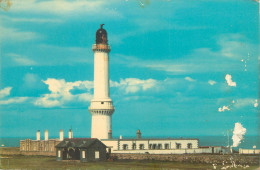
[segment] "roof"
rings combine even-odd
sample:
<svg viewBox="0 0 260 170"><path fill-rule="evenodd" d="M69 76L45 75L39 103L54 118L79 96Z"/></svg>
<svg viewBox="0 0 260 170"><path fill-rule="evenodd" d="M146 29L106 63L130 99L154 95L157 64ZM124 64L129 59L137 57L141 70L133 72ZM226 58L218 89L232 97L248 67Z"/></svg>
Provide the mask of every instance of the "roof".
<svg viewBox="0 0 260 170"><path fill-rule="evenodd" d="M218 148L226 148L228 147L220 146L199 146L199 148L213 148L211 147Z"/></svg>
<svg viewBox="0 0 260 170"><path fill-rule="evenodd" d="M88 148L93 144L97 142L99 142L106 147L107 146L102 143L102 142L95 138L70 138L72 139L67 138L65 139L57 145L56 144L56 148L65 148L69 147L82 148Z"/></svg>
<svg viewBox="0 0 260 170"><path fill-rule="evenodd" d="M96 31L96 44L107 44L107 33L105 29L103 29L103 25L105 24L101 24L100 27L101 28Z"/></svg>
<svg viewBox="0 0 260 170"><path fill-rule="evenodd" d="M116 140L123 141L132 141L141 140L139 141L146 140L200 140L197 138L139 138L141 139L133 138L125 138L121 139L115 138L113 139L101 139L101 141L116 141L114 140L118 141Z"/></svg>

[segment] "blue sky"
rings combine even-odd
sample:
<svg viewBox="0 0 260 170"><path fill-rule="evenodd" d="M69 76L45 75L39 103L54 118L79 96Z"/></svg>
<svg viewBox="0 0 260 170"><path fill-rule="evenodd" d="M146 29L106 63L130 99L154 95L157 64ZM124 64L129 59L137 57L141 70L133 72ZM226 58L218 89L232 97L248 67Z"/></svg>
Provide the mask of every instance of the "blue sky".
<svg viewBox="0 0 260 170"><path fill-rule="evenodd" d="M91 118L88 109L93 93L93 58L92 45L95 41L95 33L101 23L105 24L104 28L107 30L109 43L111 45L110 60L111 97L116 108L113 118L113 136L134 136L137 129L141 129L144 136L197 136L210 135L217 136L225 135L227 129L233 129L236 122L240 122L247 130L246 135L258 135L259 112L259 65L259 3L248 0L183 0L153 1L143 0L107 1L103 0L73 1L68 0L54 1L26 0L27 1L12 0L10 8L5 10L0 10L1 69L0 100L0 137L19 137L34 136L37 130L49 129L49 135L57 137L60 129L65 130L65 136L72 125L76 137L90 136Z"/></svg>

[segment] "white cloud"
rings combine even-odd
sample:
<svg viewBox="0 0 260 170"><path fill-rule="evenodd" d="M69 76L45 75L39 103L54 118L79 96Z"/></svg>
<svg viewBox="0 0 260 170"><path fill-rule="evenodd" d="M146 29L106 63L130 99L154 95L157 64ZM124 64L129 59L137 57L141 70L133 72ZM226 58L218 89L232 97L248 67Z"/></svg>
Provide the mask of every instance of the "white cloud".
<svg viewBox="0 0 260 170"><path fill-rule="evenodd" d="M11 42L23 41L27 41L31 40L43 38L42 37L40 34L34 32L24 31L14 28L12 28L8 27L10 28L0 26L0 30L1 34L0 33L0 38L2 42L6 42L13 41Z"/></svg>
<svg viewBox="0 0 260 170"><path fill-rule="evenodd" d="M10 98L5 100L0 100L0 105L4 105L17 103L21 103L25 102L28 98L29 97L12 97L14 98Z"/></svg>
<svg viewBox="0 0 260 170"><path fill-rule="evenodd" d="M68 107L72 104L82 102L82 103L89 102L90 102L93 97L91 93L93 93L91 91L93 88L93 82L91 81L83 81L67 82L63 79L59 79L49 78L43 82L47 85L50 92L49 94L45 94L38 98L34 101L34 105L36 106L49 108L54 107ZM121 79L120 82L112 81L110 81L110 86L113 87L117 88L122 91L123 91L127 94L134 93L141 91L146 91L156 86L157 80L151 79L143 80L136 78L127 78L125 79ZM77 94L73 94L72 91L75 90L82 90Z"/></svg>
<svg viewBox="0 0 260 170"><path fill-rule="evenodd" d="M42 81L49 86L49 90L53 93L61 93L65 94L70 93L69 91L76 87L80 89L84 89L84 88L89 90L93 88L93 82L91 81L83 81L67 82L66 83L64 79L56 80L58 79L48 78L46 81Z"/></svg>
<svg viewBox="0 0 260 170"><path fill-rule="evenodd" d="M195 49L188 54L184 56L180 59L173 56L168 57L176 59L160 60L141 60L142 57L125 56L116 54L120 56L120 61L117 61L128 66L133 67L141 67L148 68L154 70L168 72L166 73L175 75L178 74L197 73L220 72L224 70L232 72L237 71L244 71L241 68L241 64L240 60L249 52L252 54L252 58L256 54L255 49L257 49L255 45L249 43L243 36L239 35L230 34L220 35L216 38L216 42L220 49L216 51L210 48L203 47L201 48ZM240 48L242 43L244 48Z"/></svg>
<svg viewBox="0 0 260 170"><path fill-rule="evenodd" d="M90 102L93 97L91 93L91 89L93 89L93 82L91 81L83 81L67 82L63 79L59 79L49 78L43 82L47 85L50 92L49 94L45 94L38 98L34 101L34 105L42 107L50 108L53 107L66 107L70 105L71 103L80 102L84 103L85 102ZM145 91L154 87L156 86L157 80L151 79L143 80L135 78L127 78L125 79L121 79L120 82L110 81L110 86L118 88L118 89L123 91L127 94L131 93L135 93L141 91ZM77 94L73 94L71 90L82 90L81 93Z"/></svg>
<svg viewBox="0 0 260 170"><path fill-rule="evenodd" d="M93 87L93 82L89 81L83 81L67 82L63 79L57 79L49 78L45 81L43 81L48 87L51 93L49 94L45 94L35 100L34 105L42 107L48 107L46 108L53 107L63 107L72 103L79 101L85 102L86 101L90 101L92 98L92 94L91 96L90 91ZM85 93L76 94L72 94L71 91L75 89L85 91Z"/></svg>
<svg viewBox="0 0 260 170"><path fill-rule="evenodd" d="M188 81L193 82L197 80L190 78L192 77L185 77L184 79Z"/></svg>
<svg viewBox="0 0 260 170"><path fill-rule="evenodd" d="M34 18L34 16L31 16L27 18L21 17L13 17L5 16L1 16L2 22L6 23L11 22L20 22L35 23L59 23L63 22L63 20L54 18Z"/></svg>
<svg viewBox="0 0 260 170"><path fill-rule="evenodd" d="M78 14L83 14L94 15L104 13L109 16L110 15L115 15L120 16L117 11L114 10L106 7L108 5L113 2L108 1L98 0L89 0L85 1L81 0L76 0L72 1L68 0L54 0L56 1L50 0L41 1L31 0L22 1L18 0L13 0L12 5L10 11L15 12L24 13L45 14L63 15L67 14L67 16L72 16L72 17Z"/></svg>
<svg viewBox="0 0 260 170"><path fill-rule="evenodd" d="M129 93L135 93L139 91L145 91L152 88L156 86L157 80L151 79L143 80L135 78L127 78L125 79L121 79L120 82L116 82L110 81L111 87L117 87L124 91L128 94Z"/></svg>
<svg viewBox="0 0 260 170"><path fill-rule="evenodd" d="M78 100L81 101L85 102L90 101L92 101L90 100L94 97L90 94L88 93L81 93L83 94L78 94Z"/></svg>
<svg viewBox="0 0 260 170"><path fill-rule="evenodd" d="M0 99L10 95L10 90L11 92L12 87L7 87L1 90L0 91Z"/></svg>
<svg viewBox="0 0 260 170"><path fill-rule="evenodd" d="M228 106L223 106L221 109L221 107L217 110L220 112L224 112L225 110L229 111L230 110Z"/></svg>
<svg viewBox="0 0 260 170"><path fill-rule="evenodd" d="M7 87L1 90L0 91L0 105L5 105L9 104L20 103L24 102L29 98L27 97L8 97L10 96L10 92L12 88L13 87Z"/></svg>
<svg viewBox="0 0 260 170"><path fill-rule="evenodd" d="M241 142L243 139L246 132L246 128L243 127L241 123L235 123L235 125L232 138L233 142L233 146L232 144L233 147L238 147L238 146Z"/></svg>
<svg viewBox="0 0 260 170"><path fill-rule="evenodd" d="M254 105L254 107L258 107L258 100L256 98Z"/></svg>
<svg viewBox="0 0 260 170"><path fill-rule="evenodd" d="M34 86L35 86L39 83L40 79L40 77L36 74L30 73L26 73L28 74L25 74L23 79L24 83L24 86L26 86L30 88L34 88Z"/></svg>
<svg viewBox="0 0 260 170"><path fill-rule="evenodd" d="M231 86L237 87L236 86L236 82L233 82L232 80L232 76L228 74L226 74L225 78L228 85Z"/></svg>
<svg viewBox="0 0 260 170"><path fill-rule="evenodd" d="M44 18L11 18L11 21L18 22L26 22L41 23L60 23L63 21L58 19Z"/></svg>
<svg viewBox="0 0 260 170"><path fill-rule="evenodd" d="M258 100L253 98L241 98L237 99L235 104L233 105L237 108L241 108L249 106L252 106L257 107L258 105Z"/></svg>
<svg viewBox="0 0 260 170"><path fill-rule="evenodd" d="M28 57L13 53L9 53L5 55L7 56L6 57L10 58L15 64L16 62L16 65L23 66L33 66L38 64L33 60L28 58Z"/></svg>
<svg viewBox="0 0 260 170"><path fill-rule="evenodd" d="M62 105L62 101L61 103L60 99L62 95L52 94L44 94L43 96L39 98L34 101L34 105L48 108L51 107L57 107Z"/></svg>
<svg viewBox="0 0 260 170"><path fill-rule="evenodd" d="M207 82L211 85L217 84L216 83L216 81L210 80Z"/></svg>

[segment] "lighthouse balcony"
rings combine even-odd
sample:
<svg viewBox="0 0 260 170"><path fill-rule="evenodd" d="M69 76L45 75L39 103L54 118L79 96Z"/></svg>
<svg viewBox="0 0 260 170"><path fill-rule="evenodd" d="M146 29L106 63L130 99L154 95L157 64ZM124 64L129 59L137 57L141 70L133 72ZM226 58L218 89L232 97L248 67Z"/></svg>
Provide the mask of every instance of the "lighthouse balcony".
<svg viewBox="0 0 260 170"><path fill-rule="evenodd" d="M99 109L103 110L101 109L110 110L114 110L115 109L114 106L91 106L93 105L89 106L89 110L94 110Z"/></svg>
<svg viewBox="0 0 260 170"><path fill-rule="evenodd" d="M101 51L104 52L102 51L106 52L110 52L111 49L109 45L105 44L93 44L92 49L94 52L97 51Z"/></svg>
<svg viewBox="0 0 260 170"><path fill-rule="evenodd" d="M115 109L113 105L112 101L92 101L90 106L89 109L90 110L94 110L99 109L104 110L102 109L107 110L113 110Z"/></svg>
<svg viewBox="0 0 260 170"><path fill-rule="evenodd" d="M93 115L109 115L109 116L113 114L114 110L110 109L90 109L89 107L89 110L92 116Z"/></svg>

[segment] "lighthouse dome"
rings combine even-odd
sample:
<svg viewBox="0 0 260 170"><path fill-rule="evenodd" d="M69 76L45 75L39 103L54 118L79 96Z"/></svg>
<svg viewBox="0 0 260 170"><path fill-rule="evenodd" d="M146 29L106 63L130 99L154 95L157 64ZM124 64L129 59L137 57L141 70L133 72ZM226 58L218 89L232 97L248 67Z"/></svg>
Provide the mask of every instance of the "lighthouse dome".
<svg viewBox="0 0 260 170"><path fill-rule="evenodd" d="M100 27L101 28L97 30L96 35L96 44L107 44L107 33L105 29L103 29L103 25L105 24L101 24Z"/></svg>

